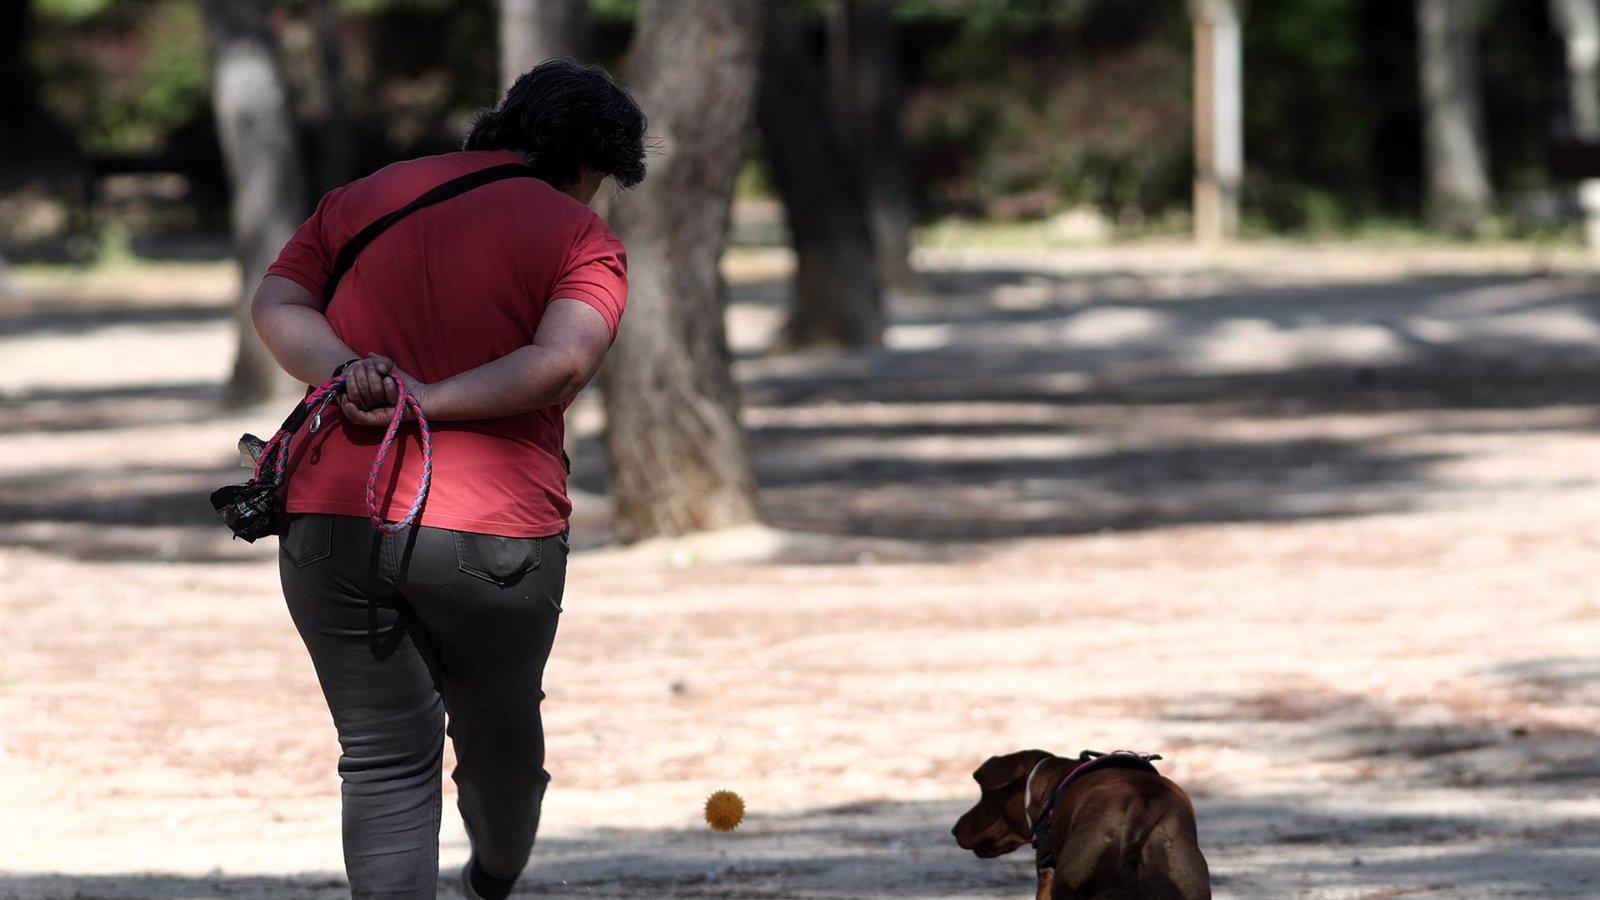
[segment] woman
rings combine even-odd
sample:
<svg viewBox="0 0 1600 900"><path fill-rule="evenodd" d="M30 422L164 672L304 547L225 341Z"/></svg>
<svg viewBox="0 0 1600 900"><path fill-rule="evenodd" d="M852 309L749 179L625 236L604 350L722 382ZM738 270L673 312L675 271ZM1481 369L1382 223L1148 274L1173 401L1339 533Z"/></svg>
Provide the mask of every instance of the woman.
<svg viewBox="0 0 1600 900"><path fill-rule="evenodd" d="M473 853L461 877L467 897L504 898L529 859L546 782L540 709L542 673L558 624L568 546L562 412L597 369L616 332L626 295L624 247L588 205L606 176L627 187L643 179L644 116L630 96L599 68L552 60L519 77L499 107L479 114L462 151L396 164L326 195L268 270L251 307L255 328L280 365L303 383L320 384L341 366L347 387L336 415L295 442L288 484L289 527L279 556L288 610L308 649L340 737L345 865L354 897L436 897L445 716L458 760L453 776ZM397 400L397 377L415 394L432 428L433 481L417 525L387 536L366 518L366 475ZM401 219L362 250L327 304L321 298L341 246L375 220L467 172L522 163L531 174L482 185ZM388 522L404 518L420 479L423 457L405 428L379 489Z"/></svg>

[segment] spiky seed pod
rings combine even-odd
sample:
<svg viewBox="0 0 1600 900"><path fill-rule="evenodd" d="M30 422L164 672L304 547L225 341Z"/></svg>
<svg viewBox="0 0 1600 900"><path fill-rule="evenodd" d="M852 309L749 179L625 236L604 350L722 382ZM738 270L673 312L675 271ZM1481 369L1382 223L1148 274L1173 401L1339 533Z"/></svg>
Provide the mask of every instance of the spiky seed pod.
<svg viewBox="0 0 1600 900"><path fill-rule="evenodd" d="M745 808L742 798L736 793L726 790L720 790L711 794L705 802L704 815L709 826L717 831L726 832L733 830L742 820Z"/></svg>

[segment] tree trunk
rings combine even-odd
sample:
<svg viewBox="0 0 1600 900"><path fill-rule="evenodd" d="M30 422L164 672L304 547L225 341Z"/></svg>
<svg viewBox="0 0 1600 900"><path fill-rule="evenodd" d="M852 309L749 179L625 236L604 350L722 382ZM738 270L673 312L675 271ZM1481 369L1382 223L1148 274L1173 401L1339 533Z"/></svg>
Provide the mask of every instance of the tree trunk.
<svg viewBox="0 0 1600 900"><path fill-rule="evenodd" d="M899 290L917 290L921 284L910 262L912 230L915 224L915 205L905 147L902 118L903 94L897 30L888 0L833 0L829 12L829 84L842 138L866 192L870 223L883 287Z"/></svg>
<svg viewBox="0 0 1600 900"><path fill-rule="evenodd" d="M1600 3L1595 0L1550 0L1551 19L1564 40L1571 137L1590 142L1600 141ZM1587 178L1580 182L1578 196L1584 213L1586 242L1591 249L1600 250L1600 178Z"/></svg>
<svg viewBox="0 0 1600 900"><path fill-rule="evenodd" d="M1481 11L1481 0L1418 0L1418 54L1424 125L1426 180L1425 216L1432 227L1463 234L1476 232L1489 217L1491 199L1476 47Z"/></svg>
<svg viewBox="0 0 1600 900"><path fill-rule="evenodd" d="M753 102L763 7L760 0L645 0L640 9L627 73L660 146L644 183L618 197L611 219L627 247L630 263L630 293L627 312L603 377L607 453L618 537L626 541L750 523L759 519L754 476L738 409L724 325L725 291L718 265L728 227L732 189L741 164Z"/></svg>
<svg viewBox="0 0 1600 900"><path fill-rule="evenodd" d="M1194 197L1194 226L1196 240L1203 245L1216 245L1237 236L1243 172L1243 96L1241 32L1239 0L1191 0L1194 34L1194 144L1195 166Z"/></svg>
<svg viewBox="0 0 1600 900"><path fill-rule="evenodd" d="M34 4L27 2L0 3L0 163L0 191L39 189L73 201L71 215L80 227L87 225L88 172L72 135L48 114L39 103L40 87L27 51L33 27ZM0 225L0 237L14 237L10 225Z"/></svg>
<svg viewBox="0 0 1600 900"><path fill-rule="evenodd" d="M782 13L782 6L775 7L769 19L762 61L757 117L776 187L784 205L797 258L797 276L780 345L787 348L838 347L870 347L882 343L884 312L877 265L864 195L839 140L817 68L808 54L800 26Z"/></svg>
<svg viewBox="0 0 1600 900"><path fill-rule="evenodd" d="M69 135L45 114L39 103L39 87L27 52L33 18L32 4L27 2L0 3L0 157L10 165L20 161L30 162L56 160L75 155L75 146Z"/></svg>
<svg viewBox="0 0 1600 900"><path fill-rule="evenodd" d="M305 212L305 172L297 150L288 96L266 12L259 0L205 0L203 8L212 61L212 100L230 186L230 215L243 284L236 307L238 350L224 400L235 406L291 392L297 383L279 368L255 333L249 318L249 303L264 271L292 234Z"/></svg>
<svg viewBox="0 0 1600 900"><path fill-rule="evenodd" d="M343 18L339 11L338 0L320 0L313 12L315 17L323 102L323 119L317 144L316 175L318 193L324 193L355 179L358 153L356 135L346 94L343 35Z"/></svg>
<svg viewBox="0 0 1600 900"><path fill-rule="evenodd" d="M551 58L564 57L583 62L588 56L592 18L587 0L500 0L500 64L502 88L508 88L516 78L541 62Z"/></svg>

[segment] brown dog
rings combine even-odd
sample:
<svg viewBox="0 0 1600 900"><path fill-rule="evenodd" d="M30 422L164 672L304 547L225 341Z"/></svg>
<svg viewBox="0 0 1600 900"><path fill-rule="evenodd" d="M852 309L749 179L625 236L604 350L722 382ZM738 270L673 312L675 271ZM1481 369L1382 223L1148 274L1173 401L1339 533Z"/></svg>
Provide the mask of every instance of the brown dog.
<svg viewBox="0 0 1600 900"><path fill-rule="evenodd" d="M1038 749L989 758L973 774L982 791L978 803L958 820L952 830L959 846L983 858L998 857L1035 841L1038 858L1038 900L1136 900L1203 900L1211 897L1208 866L1198 846L1195 814L1189 798L1177 784L1157 773L1144 756L1125 753L1062 758Z"/></svg>

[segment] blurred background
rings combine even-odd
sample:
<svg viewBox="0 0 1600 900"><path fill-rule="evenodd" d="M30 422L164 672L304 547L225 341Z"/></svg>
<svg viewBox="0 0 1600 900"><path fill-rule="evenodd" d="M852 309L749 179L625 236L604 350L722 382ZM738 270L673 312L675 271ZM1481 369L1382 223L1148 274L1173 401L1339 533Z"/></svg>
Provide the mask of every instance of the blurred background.
<svg viewBox="0 0 1600 900"><path fill-rule="evenodd" d="M238 316L269 261L322 193L397 160L450 151L516 74L553 55L603 64L641 100L655 141L647 182L596 202L630 248L633 318L668 326L625 328L600 379L569 412L575 551L546 704L553 782L527 890L558 897L1025 897L1032 860L964 857L947 835L984 757L1027 747L1152 751L1193 796L1220 897L1600 896L1600 596L1593 573L1600 415L1600 0L6 0L0 22L0 804L0 897L341 897L335 734L276 587L275 546L231 543L205 498L236 479L234 440L272 429L296 394ZM719 787L740 791L752 814L732 836L697 826L700 800ZM465 860L466 840L446 813L444 864Z"/></svg>

